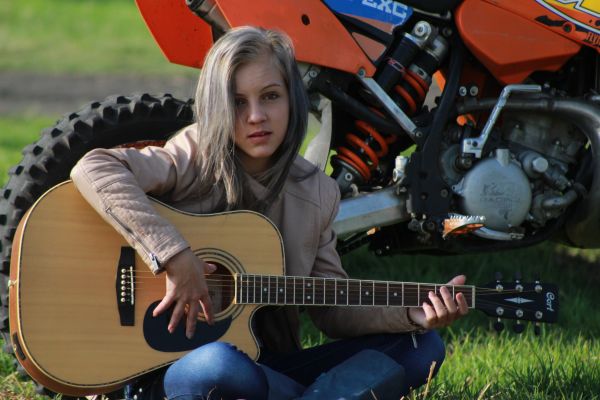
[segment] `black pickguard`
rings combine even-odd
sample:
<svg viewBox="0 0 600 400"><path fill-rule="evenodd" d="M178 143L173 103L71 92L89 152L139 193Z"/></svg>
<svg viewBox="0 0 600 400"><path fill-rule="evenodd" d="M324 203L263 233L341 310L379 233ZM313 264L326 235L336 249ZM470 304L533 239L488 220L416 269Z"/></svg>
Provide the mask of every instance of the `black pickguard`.
<svg viewBox="0 0 600 400"><path fill-rule="evenodd" d="M145 339L149 346L156 350L166 352L172 352L189 351L208 343L216 341L226 333L230 326L232 321L231 317L217 321L212 326L203 321L198 321L194 336L189 340L185 334L185 319L183 319L172 334L168 332L167 327L172 313L172 309L156 317L152 315L153 311L159 303L159 300L149 306L144 316L143 331Z"/></svg>

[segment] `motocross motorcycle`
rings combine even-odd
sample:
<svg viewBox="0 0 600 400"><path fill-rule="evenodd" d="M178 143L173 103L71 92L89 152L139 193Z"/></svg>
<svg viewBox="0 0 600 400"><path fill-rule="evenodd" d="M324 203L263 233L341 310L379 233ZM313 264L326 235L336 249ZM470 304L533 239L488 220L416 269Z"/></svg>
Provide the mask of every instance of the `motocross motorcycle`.
<svg viewBox="0 0 600 400"><path fill-rule="evenodd" d="M170 62L199 68L210 45L228 29L246 24L282 30L292 38L314 114L322 124L306 150L306 158L323 168L330 162L332 177L338 182L343 198L335 225L342 254L366 243L378 256L402 252L448 254L503 250L533 245L548 239L583 248L599 248L600 194L600 164L596 158L600 150L600 3L594 0L330 0L135 0L153 36ZM89 105L60 119L56 125L43 131L40 139L23 150L24 158L12 171L0 199L0 218L3 288L7 288L12 239L22 214L50 187L66 179L75 162L92 148L161 143L179 129L193 122L193 100L180 100L168 95L117 95ZM7 291L2 296L2 332L7 334Z"/></svg>

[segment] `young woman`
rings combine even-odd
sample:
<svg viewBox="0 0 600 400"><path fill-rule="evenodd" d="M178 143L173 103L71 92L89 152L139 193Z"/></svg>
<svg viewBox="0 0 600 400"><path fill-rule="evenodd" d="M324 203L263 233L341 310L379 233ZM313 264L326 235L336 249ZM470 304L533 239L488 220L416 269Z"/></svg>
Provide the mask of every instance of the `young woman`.
<svg viewBox="0 0 600 400"><path fill-rule="evenodd" d="M214 315L205 277L216 268L196 257L186 241L169 222L157 215L146 196L151 194L182 210L198 213L245 209L261 212L273 221L282 235L286 257L287 275L347 278L335 249L336 239L332 226L341 199L336 183L297 154L307 127L308 104L289 38L279 32L244 26L230 31L216 42L208 54L201 72L196 97L197 122L178 133L162 148L94 150L86 155L72 171L72 178L83 195L97 211L123 235L156 274L166 273L166 292L154 315L173 310L168 329L171 333L180 322L185 324L187 337L193 337L198 313L203 312L208 323L213 323ZM439 336L429 329L446 326L468 311L464 296L459 293L455 298L443 287L438 295L431 294L421 308L311 307L308 312L316 326L332 338L345 338L313 349L301 350L299 343L299 312L297 307L265 307L256 312L253 328L262 349L257 363L228 343L216 342L197 348L153 378L153 396L165 395L170 399L251 399L320 398L332 398L323 390L328 370L347 381L335 390L353 390L335 395L353 399L374 390L378 398L396 398L427 381L433 362L437 372L445 351ZM352 377L369 375L373 378L366 384ZM463 284L466 278L458 276L449 284ZM417 335L410 334L417 330L427 332Z"/></svg>

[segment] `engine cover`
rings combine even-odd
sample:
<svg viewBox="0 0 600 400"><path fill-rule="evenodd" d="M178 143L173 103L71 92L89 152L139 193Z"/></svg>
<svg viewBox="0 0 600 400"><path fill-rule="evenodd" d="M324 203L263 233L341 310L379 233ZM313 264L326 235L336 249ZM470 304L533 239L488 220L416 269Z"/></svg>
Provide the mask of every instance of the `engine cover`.
<svg viewBox="0 0 600 400"><path fill-rule="evenodd" d="M485 159L476 164L463 178L457 185L453 186L453 191L461 197L460 205L464 214L486 217L485 226L491 229L507 232L511 227L517 227L524 221L530 209L532 200L532 193L529 180L517 162L511 161L509 151L505 149L498 149L494 158Z"/></svg>

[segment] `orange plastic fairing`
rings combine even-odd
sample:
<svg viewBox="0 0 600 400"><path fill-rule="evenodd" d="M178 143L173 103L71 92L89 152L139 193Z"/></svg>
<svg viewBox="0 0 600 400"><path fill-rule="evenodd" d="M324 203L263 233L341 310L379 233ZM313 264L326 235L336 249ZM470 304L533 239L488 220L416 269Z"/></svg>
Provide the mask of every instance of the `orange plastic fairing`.
<svg viewBox="0 0 600 400"><path fill-rule="evenodd" d="M212 45L212 35L210 26L201 19L192 13L186 5L184 0L136 0L137 5L149 29L165 56L170 62L187 66L198 68L202 66L205 54Z"/></svg>
<svg viewBox="0 0 600 400"><path fill-rule="evenodd" d="M320 0L215 0L223 14L231 26L252 25L276 29L286 32L291 38L295 46L296 58L300 61L341 70L355 74L362 68L366 71L366 76L372 76L376 68L342 24Z"/></svg>
<svg viewBox="0 0 600 400"><path fill-rule="evenodd" d="M512 12L481 0L465 0L456 11L456 23L461 36L469 49L490 71L502 84L520 83L532 73L539 70L556 71L569 59L579 51L580 45L568 39L541 26L533 20L526 19Z"/></svg>

